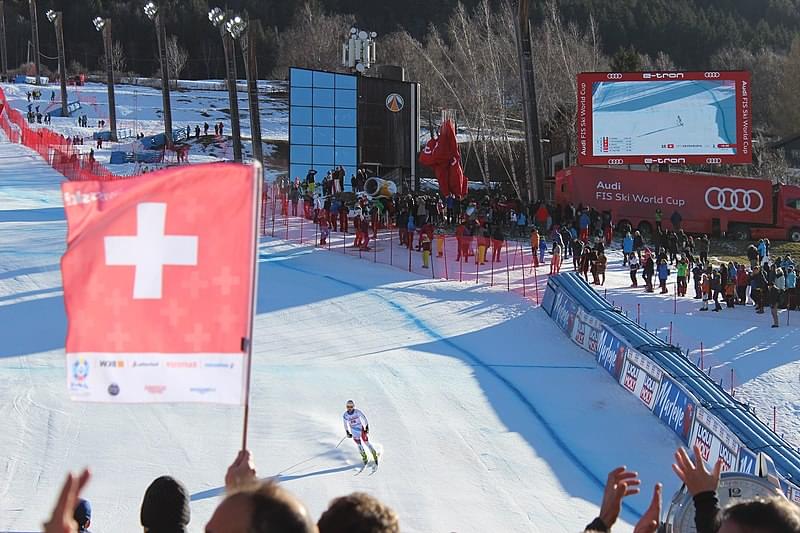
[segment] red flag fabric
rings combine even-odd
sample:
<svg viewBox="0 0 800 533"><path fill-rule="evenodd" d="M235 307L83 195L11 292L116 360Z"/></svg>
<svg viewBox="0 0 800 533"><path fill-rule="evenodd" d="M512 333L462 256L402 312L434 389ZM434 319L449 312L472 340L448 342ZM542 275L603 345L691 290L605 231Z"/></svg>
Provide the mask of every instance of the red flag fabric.
<svg viewBox="0 0 800 533"><path fill-rule="evenodd" d="M183 401L240 404L244 401L245 356L242 339L249 337L254 274L258 184L252 167L225 163L174 168L127 180L64 182L62 190L68 228L67 249L61 262L68 327L66 343L68 389L74 400L121 402L168 402Z"/></svg>
<svg viewBox="0 0 800 533"><path fill-rule="evenodd" d="M458 198L464 198L467 193L467 179L463 172L461 164L461 158L454 127L452 121L448 120L441 125L438 139L429 140L419 157L420 163L433 169L437 178L441 194L447 197L451 192Z"/></svg>

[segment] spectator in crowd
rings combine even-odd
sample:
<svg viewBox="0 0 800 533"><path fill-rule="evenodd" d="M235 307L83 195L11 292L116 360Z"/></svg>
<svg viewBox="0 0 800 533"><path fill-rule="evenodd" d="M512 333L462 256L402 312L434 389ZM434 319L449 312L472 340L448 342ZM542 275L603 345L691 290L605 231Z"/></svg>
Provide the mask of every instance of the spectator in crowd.
<svg viewBox="0 0 800 533"><path fill-rule="evenodd" d="M632 235L628 232L623 239L623 266L626 266L631 253L633 252L634 246L634 239Z"/></svg>
<svg viewBox="0 0 800 533"><path fill-rule="evenodd" d="M594 532L610 532L620 515L623 498L640 493L639 487L641 483L636 472L630 471L624 466L619 466L608 474L599 514L585 529L585 533ZM661 510L661 502L662 484L655 484L653 495L649 506L636 525L633 533L655 533L659 525Z"/></svg>
<svg viewBox="0 0 800 533"><path fill-rule="evenodd" d="M708 303L710 296L711 287L710 282L711 284L710 278L707 272L702 272L701 277L701 285L702 303L702 307L698 310L703 311L708 311Z"/></svg>
<svg viewBox="0 0 800 533"><path fill-rule="evenodd" d="M320 533L400 533L399 520L395 512L375 498L365 493L357 492L333 500L326 511L322 514L317 524Z"/></svg>
<svg viewBox="0 0 800 533"><path fill-rule="evenodd" d="M550 275L558 274L560 271L561 262L562 246L558 241L554 241L552 248L552 253L550 269Z"/></svg>
<svg viewBox="0 0 800 533"><path fill-rule="evenodd" d="M668 278L670 274L669 266L666 259L661 259L658 266L657 271L661 289L660 293L664 294L668 293L667 284Z"/></svg>
<svg viewBox="0 0 800 533"><path fill-rule="evenodd" d="M89 528L91 524L91 505L86 499L79 499L74 511L73 517L77 525L77 529L78 533L90 533Z"/></svg>
<svg viewBox="0 0 800 533"><path fill-rule="evenodd" d="M778 307L780 300L780 289L773 282L769 282L767 288L767 303L770 307L773 321L772 328L779 328L778 313Z"/></svg>
<svg viewBox="0 0 800 533"><path fill-rule="evenodd" d="M602 249L600 249L597 254L596 265L596 269L599 280L599 285L604 285L607 265L607 258Z"/></svg>
<svg viewBox="0 0 800 533"><path fill-rule="evenodd" d="M501 251L505 243L505 235L502 228L502 224L496 224L492 233L493 262L501 262L500 257Z"/></svg>
<svg viewBox="0 0 800 533"><path fill-rule="evenodd" d="M640 265L640 263L636 253L630 251L628 258L629 272L630 270L631 287L638 287L637 273Z"/></svg>
<svg viewBox="0 0 800 533"><path fill-rule="evenodd" d="M658 233L662 233L662 222L663 214L661 209L660 208L656 208L655 213L655 217L656 229Z"/></svg>
<svg viewBox="0 0 800 533"><path fill-rule="evenodd" d="M189 502L189 493L181 482L169 476L161 476L153 481L146 490L140 511L140 520L142 525L147 533L185 533L191 517Z"/></svg>

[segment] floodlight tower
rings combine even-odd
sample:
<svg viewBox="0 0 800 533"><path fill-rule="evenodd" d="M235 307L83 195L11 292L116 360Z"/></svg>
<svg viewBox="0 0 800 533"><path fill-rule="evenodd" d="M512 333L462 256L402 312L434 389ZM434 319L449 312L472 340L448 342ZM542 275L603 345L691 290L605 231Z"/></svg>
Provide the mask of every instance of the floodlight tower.
<svg viewBox="0 0 800 533"><path fill-rule="evenodd" d="M364 74L372 65L375 61L376 55L376 43L377 33L364 31L354 27L350 29L348 41L343 44L342 53L342 65L354 70L357 74Z"/></svg>
<svg viewBox="0 0 800 533"><path fill-rule="evenodd" d="M165 144L168 149L173 147L171 106L169 80L169 67L166 52L166 30L162 14L160 11L160 6L152 1L144 5L144 11L147 17L154 22L156 28L162 83L162 96L164 116L165 134Z"/></svg>
<svg viewBox="0 0 800 533"><path fill-rule="evenodd" d="M63 17L62 12L58 11L48 10L46 14L48 21L54 24L56 35L58 58L58 64L60 81L61 97L61 117L68 117L68 100L67 91L66 68L63 33Z"/></svg>
<svg viewBox="0 0 800 533"><path fill-rule="evenodd" d="M4 8L4 1L0 0L0 68L2 68L2 76L6 81L10 81L8 78L7 44Z"/></svg>
<svg viewBox="0 0 800 533"><path fill-rule="evenodd" d="M235 16L226 21L226 29L233 39L239 41L243 54L247 80L251 130L251 135L253 150L253 158L263 165L263 153L257 83L258 77L256 51L256 27L257 21L248 21L239 16Z"/></svg>
<svg viewBox="0 0 800 533"><path fill-rule="evenodd" d="M35 82L36 85L40 85L40 51L39 46L38 23L38 9L36 0L29 0L29 5L31 25L32 37L34 52Z"/></svg>
<svg viewBox="0 0 800 533"><path fill-rule="evenodd" d="M113 51L111 35L111 19L105 19L101 17L96 17L92 21L96 30L102 33L106 63L109 115L111 141L118 141L117 133L116 114L114 84L115 82L112 55Z"/></svg>
<svg viewBox="0 0 800 533"><path fill-rule="evenodd" d="M222 50L225 55L225 71L227 75L228 93L229 106L231 110L231 133L233 136L233 160L238 163L242 163L242 135L241 126L239 122L239 104L238 95L236 91L236 59L233 54L236 50L236 45L230 33L225 28L227 23L230 18L226 12L217 7L213 7L208 13L208 19L214 27L219 29L219 33L222 38Z"/></svg>

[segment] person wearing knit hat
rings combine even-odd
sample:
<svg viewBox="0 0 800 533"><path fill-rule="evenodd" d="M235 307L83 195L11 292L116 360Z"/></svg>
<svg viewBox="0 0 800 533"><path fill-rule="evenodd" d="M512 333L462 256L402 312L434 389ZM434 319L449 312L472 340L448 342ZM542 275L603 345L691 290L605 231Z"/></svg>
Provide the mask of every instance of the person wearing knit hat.
<svg viewBox="0 0 800 533"><path fill-rule="evenodd" d="M189 493L181 482L169 476L161 476L153 481L147 489L141 506L140 521L146 533L185 533L186 527L190 521Z"/></svg>
<svg viewBox="0 0 800 533"><path fill-rule="evenodd" d="M79 499L74 511L73 517L77 524L79 533L90 533L89 530L91 519L91 505L86 499Z"/></svg>

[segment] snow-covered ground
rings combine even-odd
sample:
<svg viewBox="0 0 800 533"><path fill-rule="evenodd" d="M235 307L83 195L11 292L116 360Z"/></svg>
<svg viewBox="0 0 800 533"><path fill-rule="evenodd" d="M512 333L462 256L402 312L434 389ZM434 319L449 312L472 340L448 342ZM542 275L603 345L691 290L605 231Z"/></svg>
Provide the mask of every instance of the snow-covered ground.
<svg viewBox="0 0 800 533"><path fill-rule="evenodd" d="M266 238L261 243L259 295L256 323L250 442L261 476L276 476L318 516L333 497L356 490L370 491L400 512L404 531L577 531L595 516L607 470L623 463L641 472L647 494L656 481L665 481L667 495L678 487L668 465L678 440L564 336L542 311L518 296L488 286L436 280L313 247ZM58 261L64 249L65 226L56 191L61 178L23 146L0 144L0 187L4 209L0 214L0 381L0 411L5 425L0 437L0 531L35 531L41 524L68 469L90 465L95 473L86 495L94 505L93 526L98 530L137 531L140 500L147 484L158 475L170 474L184 481L192 495L192 531L201 531L219 497L225 469L236 453L240 438L242 409L219 406L172 405L122 406L74 403L67 401L63 345L65 326ZM335 448L342 435L341 411L350 397L371 417L372 438L384 449L384 462L375 474L352 475L359 456L350 440ZM625 531L648 504L649 494L632 497L623 514Z"/></svg>
<svg viewBox="0 0 800 533"><path fill-rule="evenodd" d="M404 531L577 531L596 514L607 470L622 463L642 473L645 494L631 499L622 519L631 524L646 506L653 482L665 481L665 499L678 487L669 465L678 439L557 329L531 298L520 298L522 269L480 268L477 283L470 263L469 283L435 280L419 267L419 255L414 253L412 273L348 253L317 249L309 242L313 227L290 219L287 233L279 216L275 238L262 239L252 399L250 443L262 476L276 476L318 516L332 497L356 490L370 491L399 511ZM58 185L62 178L29 149L0 142L0 381L0 412L6 424L0 438L0 531L35 531L41 524L67 469L90 465L96 473L87 493L95 508L93 523L98 530L138 531L138 508L146 485L165 472L184 480L192 495L192 531L200 531L218 500L225 468L235 455L240 438L242 409L219 406L114 406L69 403L66 393L63 344L66 325L58 261L64 250L65 226ZM751 401L760 417L771 423L772 406L776 406L778 433L800 446L798 316L781 312L781 329L771 330L768 315L755 315L752 307L699 314L697 300L666 297L631 288L618 251L611 251L607 284L598 290L635 317L664 337L671 335L696 360L703 342L704 364L727 388L733 368L737 397ZM353 398L371 419L372 437L385 449L385 461L375 474L352 475L359 458L351 441L334 448L342 435L340 416L347 398ZM373 260L396 263L408 253L384 235ZM132 87L136 101L148 91L151 133L161 131L155 110L161 104L159 91ZM195 102L196 92L186 93L188 123L207 105ZM15 106L25 110L25 91L13 95L4 87ZM73 119L52 119L57 128L75 128ZM459 276L449 247L450 279ZM106 87L80 88L95 91L99 101ZM285 104L274 120L286 120ZM518 261L511 250L503 262ZM221 104L225 93L213 93Z"/></svg>
<svg viewBox="0 0 800 533"><path fill-rule="evenodd" d="M174 89L171 94L173 125L175 129L190 127L191 134L189 159L192 164L233 159L233 145L229 136L231 131L228 92L194 89L190 91ZM51 126L37 125L33 127L47 127L69 137L81 137L85 139L84 152L94 149L96 159L116 174L129 175L141 170L142 165L130 164L108 165L112 151L132 151L131 139L120 139L120 143L104 143L103 149L97 149L92 140L92 134L103 130L108 131L108 103L107 86L103 84L90 83L79 87L68 87L68 102L80 101L83 107L71 117L52 117ZM147 135L163 133L162 92L158 89L133 85L116 85L115 92L117 111L118 131L130 130L134 136L140 133ZM265 92L260 93L259 108L265 156L270 156L276 149L274 141L288 141L288 102L285 95ZM60 88L54 84L42 88L42 100L28 102L26 94L39 87L23 84L3 84L2 87L10 104L22 113L27 113L29 102L43 113L60 109ZM246 92L238 92L238 101L244 152L247 158L251 155L249 104ZM223 122L225 137L214 136L214 124ZM77 117L87 115L89 127L78 127ZM196 126L200 126L200 139L194 139ZM209 123L209 135L204 135L204 123ZM107 121L105 128L98 128L100 119ZM55 93L55 102L50 103L51 92ZM273 175L267 165L267 177ZM152 170L157 165L143 165Z"/></svg>

